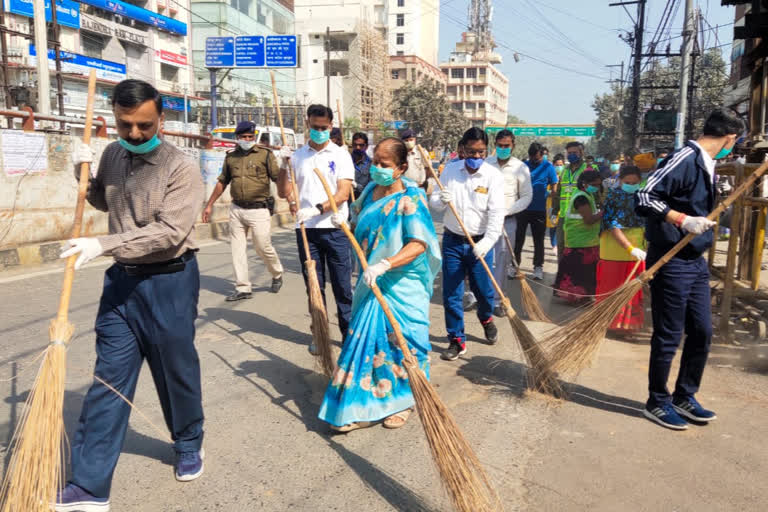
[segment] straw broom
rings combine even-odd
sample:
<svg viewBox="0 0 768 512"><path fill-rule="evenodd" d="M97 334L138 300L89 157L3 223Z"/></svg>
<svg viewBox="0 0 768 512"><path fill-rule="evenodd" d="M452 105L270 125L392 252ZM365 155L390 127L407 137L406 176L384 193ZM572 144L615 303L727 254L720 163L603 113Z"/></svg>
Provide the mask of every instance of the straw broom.
<svg viewBox="0 0 768 512"><path fill-rule="evenodd" d="M631 299L641 290L644 284L650 281L662 266L668 262L697 235L690 233L684 237L655 264L640 275L616 289L613 293L578 317L548 335L542 343L551 348L550 355L555 370L566 373L577 373L590 364L614 319ZM714 220L751 187L768 169L768 162L762 165L713 211L706 218Z"/></svg>
<svg viewBox="0 0 768 512"><path fill-rule="evenodd" d="M526 275L518 266L517 271L517 277L520 282L521 288L521 300L524 308L529 319L534 321L550 323L554 323L544 311L535 293L527 281ZM502 232L508 249L514 258L514 251L509 238L505 231Z"/></svg>
<svg viewBox="0 0 768 512"><path fill-rule="evenodd" d="M489 512L501 510L501 502L479 460L461 431L449 410L429 382L409 349L400 327L389 307L377 284L373 281L371 288L393 329L399 347L403 355L402 365L406 368L411 388L431 453L445 487L456 509L461 512ZM346 222L341 226L357 254L363 271L368 267L366 256ZM336 213L338 209L331 191L321 171L314 169L327 193L332 210Z"/></svg>
<svg viewBox="0 0 768 512"><path fill-rule="evenodd" d="M68 321L68 312L74 278L76 254L67 259L57 315L51 322L49 329L50 344L44 350L42 362L14 435L11 447L13 454L0 491L0 505L2 512L35 511L49 511L58 490L63 488L63 450L66 435L63 418L63 410L66 370L66 350L74 332L74 325ZM80 237L86 196L90 175L90 163L81 163L77 199L71 238ZM83 143L90 144L96 81L95 71L91 70L88 83L88 93Z"/></svg>
<svg viewBox="0 0 768 512"><path fill-rule="evenodd" d="M535 338L519 316L512 307L510 302L493 276L493 274L484 259L479 259L500 299L514 334L531 369L528 373L528 382L532 389L557 397L563 396L563 391L550 362L545 352L538 344ZM449 203L448 206L459 224L473 249L475 245L471 235L458 214L453 203ZM428 169L441 191L445 189L431 167Z"/></svg>
<svg viewBox="0 0 768 512"><path fill-rule="evenodd" d="M304 223L300 223L300 230L306 257L305 264L307 271L307 277L309 301L309 311L311 318L311 329L314 343L317 349L317 359L324 374L329 378L334 374L335 364L332 351L329 322L316 270L316 262L312 259ZM274 72L270 70L274 103L281 131L283 145L287 145L287 139L285 133L275 82ZM293 168L289 166L294 195L297 205L300 204L296 178Z"/></svg>

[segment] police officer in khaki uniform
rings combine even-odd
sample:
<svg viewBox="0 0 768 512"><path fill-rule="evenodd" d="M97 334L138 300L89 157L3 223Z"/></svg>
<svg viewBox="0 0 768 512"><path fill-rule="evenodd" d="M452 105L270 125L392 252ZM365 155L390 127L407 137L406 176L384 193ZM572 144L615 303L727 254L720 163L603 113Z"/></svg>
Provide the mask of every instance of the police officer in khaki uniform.
<svg viewBox="0 0 768 512"><path fill-rule="evenodd" d="M282 286L283 267L271 242L271 222L272 198L270 194L270 180L276 183L279 173L279 165L271 150L256 146L255 137L255 125L249 121L241 121L237 126L235 131L238 147L226 155L221 174L203 213L203 222L209 222L213 205L231 183L230 234L232 258L236 284L236 291L225 300L234 301L250 298L252 288L249 274L247 256L247 230L250 229L255 249L266 265L272 277L271 291L276 294Z"/></svg>

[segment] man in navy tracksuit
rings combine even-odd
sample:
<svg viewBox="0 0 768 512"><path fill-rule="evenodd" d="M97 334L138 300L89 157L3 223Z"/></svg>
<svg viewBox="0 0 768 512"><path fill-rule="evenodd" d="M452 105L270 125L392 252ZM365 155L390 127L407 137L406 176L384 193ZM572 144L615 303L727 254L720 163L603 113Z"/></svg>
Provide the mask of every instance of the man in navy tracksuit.
<svg viewBox="0 0 768 512"><path fill-rule="evenodd" d="M660 270L651 282L653 329L649 370L649 397L644 413L649 419L671 429L684 430L688 425L684 418L698 422L708 422L717 418L715 413L703 408L694 397L699 388L707 359L712 335L711 311L708 264L703 254L711 246L713 239L711 228L715 223L705 218L714 208L715 195L714 180L715 161L729 154L746 127L736 113L728 109L716 109L707 120L700 138L687 144L664 159L636 198L636 213L647 217L646 237L649 242L647 265L652 266L689 232L698 235ZM671 396L666 386L671 364L684 333L686 338L674 392Z"/></svg>

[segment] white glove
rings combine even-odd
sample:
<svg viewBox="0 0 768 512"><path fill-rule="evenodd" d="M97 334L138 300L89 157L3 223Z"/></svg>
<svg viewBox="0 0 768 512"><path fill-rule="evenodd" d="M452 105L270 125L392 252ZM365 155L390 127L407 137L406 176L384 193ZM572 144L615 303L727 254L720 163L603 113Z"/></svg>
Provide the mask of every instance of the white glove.
<svg viewBox="0 0 768 512"><path fill-rule="evenodd" d="M687 216L682 223L681 228L686 231L694 234L699 235L707 231L713 227L716 223L710 220L705 217L695 217Z"/></svg>
<svg viewBox="0 0 768 512"><path fill-rule="evenodd" d="M84 264L103 254L103 248L97 238L76 238L68 241L69 247L64 250L60 255L60 258L67 258L78 253L79 255L75 263L75 269L79 269Z"/></svg>
<svg viewBox="0 0 768 512"><path fill-rule="evenodd" d="M483 259L486 255L493 247L496 244L488 238L484 238L477 242L474 246L473 251L475 256L479 259Z"/></svg>
<svg viewBox="0 0 768 512"><path fill-rule="evenodd" d="M330 218L330 220L333 226L337 228L341 228L342 225L346 223L346 219L347 220L345 215L339 212L335 213L333 213Z"/></svg>
<svg viewBox="0 0 768 512"><path fill-rule="evenodd" d="M368 266L364 272L363 277L364 282L370 287L377 278L382 275L392 267L390 263L387 259L383 259L375 264Z"/></svg>
<svg viewBox="0 0 768 512"><path fill-rule="evenodd" d="M320 214L320 212L317 207L313 206L314 207L309 207L300 209L297 213L297 222L301 224Z"/></svg>
<svg viewBox="0 0 768 512"><path fill-rule="evenodd" d="M82 163L92 163L94 159L94 153L91 147L85 144L78 139L77 138L76 146L72 154L73 164L78 167Z"/></svg>
<svg viewBox="0 0 768 512"><path fill-rule="evenodd" d="M637 248L633 248L630 252L631 256L635 258L636 260L641 261L645 261L647 256L647 253L641 249Z"/></svg>
<svg viewBox="0 0 768 512"><path fill-rule="evenodd" d="M441 190L439 196L441 201L446 205L454 201L454 197L451 191L447 190L443 189L445 190Z"/></svg>
<svg viewBox="0 0 768 512"><path fill-rule="evenodd" d="M282 159L290 159L293 155L293 150L288 146L282 146L280 149L279 153L279 157Z"/></svg>

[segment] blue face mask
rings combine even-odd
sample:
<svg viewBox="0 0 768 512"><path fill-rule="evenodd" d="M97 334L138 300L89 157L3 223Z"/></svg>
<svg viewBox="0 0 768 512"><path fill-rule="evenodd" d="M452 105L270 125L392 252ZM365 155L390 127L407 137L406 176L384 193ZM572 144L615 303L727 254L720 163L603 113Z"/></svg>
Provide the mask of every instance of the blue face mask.
<svg viewBox="0 0 768 512"><path fill-rule="evenodd" d="M564 167L563 165L558 165L560 166L555 166L555 169L557 173L559 173L563 171Z"/></svg>
<svg viewBox="0 0 768 512"><path fill-rule="evenodd" d="M620 164L616 163L612 163L610 166L610 170L614 173L619 172L620 168Z"/></svg>
<svg viewBox="0 0 768 512"><path fill-rule="evenodd" d="M481 158L467 158L465 161L467 167L473 170L477 169L481 166L485 159Z"/></svg>
<svg viewBox="0 0 768 512"><path fill-rule="evenodd" d="M620 186L622 190L627 193L632 194L638 191L641 185L637 184L630 184L624 183Z"/></svg>
<svg viewBox="0 0 768 512"><path fill-rule="evenodd" d="M544 154L546 155L543 155L543 161L546 161L544 162L548 161L548 155Z"/></svg>
<svg viewBox="0 0 768 512"><path fill-rule="evenodd" d="M505 160L510 158L511 154L511 147L506 147L508 148L497 148L496 151L496 155L498 159Z"/></svg>
<svg viewBox="0 0 768 512"><path fill-rule="evenodd" d="M579 154L573 153L569 153L567 156L569 163L574 164L580 161L581 158Z"/></svg>
<svg viewBox="0 0 768 512"><path fill-rule="evenodd" d="M370 170L370 174L371 178L377 185L384 186L388 186L392 185L396 181L393 175L394 169L390 168L380 168L375 165L371 165Z"/></svg>
<svg viewBox="0 0 768 512"><path fill-rule="evenodd" d="M733 148L734 147L728 148L723 147L715 156L714 158L715 160L724 158L730 154Z"/></svg>
<svg viewBox="0 0 768 512"><path fill-rule="evenodd" d="M310 129L310 139L315 143L319 145L325 144L330 138L330 130L320 130Z"/></svg>
<svg viewBox="0 0 768 512"><path fill-rule="evenodd" d="M599 187L592 185L588 185L586 189L586 192L593 195L597 193L599 191Z"/></svg>
<svg viewBox="0 0 768 512"><path fill-rule="evenodd" d="M157 148L162 142L156 133L152 138L147 141L143 143L138 145L134 145L122 138L118 138L118 141L121 146L128 151L135 154L145 154Z"/></svg>

